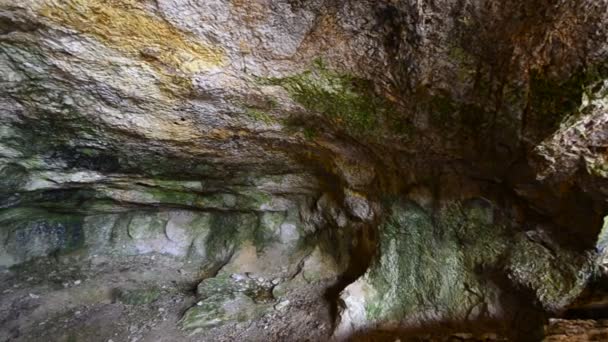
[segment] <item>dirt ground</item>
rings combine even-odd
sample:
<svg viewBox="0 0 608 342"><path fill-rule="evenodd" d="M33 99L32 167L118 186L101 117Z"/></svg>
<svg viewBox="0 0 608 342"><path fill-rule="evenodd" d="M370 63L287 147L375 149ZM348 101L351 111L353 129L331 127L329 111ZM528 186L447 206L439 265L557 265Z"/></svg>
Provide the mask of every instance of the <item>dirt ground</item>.
<svg viewBox="0 0 608 342"><path fill-rule="evenodd" d="M330 339L332 321L328 303L322 296L328 284L314 284L287 296L288 305L277 308L253 321L228 324L194 333L180 329L179 321L185 311L197 303L195 289L200 280L198 265L161 255L145 255L113 259L101 256L87 258L67 257L38 259L0 273L0 341L122 342L222 341L322 341Z"/></svg>

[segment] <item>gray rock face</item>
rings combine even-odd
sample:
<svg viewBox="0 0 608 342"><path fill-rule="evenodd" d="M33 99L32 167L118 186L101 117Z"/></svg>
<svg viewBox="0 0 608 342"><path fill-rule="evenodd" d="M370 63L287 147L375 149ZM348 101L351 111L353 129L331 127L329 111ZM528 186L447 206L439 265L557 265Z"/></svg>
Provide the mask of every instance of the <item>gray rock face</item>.
<svg viewBox="0 0 608 342"><path fill-rule="evenodd" d="M412 328L445 322L514 321L513 311L533 306L533 324L567 309L593 280L594 269L605 260L605 232L599 233L608 208L607 113L608 14L606 1L443 1L141 0L0 0L0 267L15 266L41 257L76 254L121 257L157 253L200 264L202 281L197 296L204 303L188 311L181 326L194 329L259 319L286 299L272 295L321 283L335 296L343 289L338 338L347 338L363 330ZM247 273L267 279L291 279L281 284L241 284L228 276ZM260 289L270 297L260 302L253 293Z"/></svg>
<svg viewBox="0 0 608 342"><path fill-rule="evenodd" d="M593 258L576 255L555 245L545 249L552 242L544 240L537 231L514 233L515 229L504 214L499 215L503 221L494 220L493 206L485 200L473 199L467 201L443 203L437 213L428 212L414 202L394 203L390 209L391 213L379 229L379 246L378 256L363 277L347 287L342 294L342 300L346 304L336 335L339 340L367 330L401 327L413 328L425 324L487 320L514 321L513 315L523 314L500 300L509 289L495 279L503 278L534 290L536 299L549 310L558 310L568 305L581 293L592 274ZM527 322L531 327L535 322Z"/></svg>

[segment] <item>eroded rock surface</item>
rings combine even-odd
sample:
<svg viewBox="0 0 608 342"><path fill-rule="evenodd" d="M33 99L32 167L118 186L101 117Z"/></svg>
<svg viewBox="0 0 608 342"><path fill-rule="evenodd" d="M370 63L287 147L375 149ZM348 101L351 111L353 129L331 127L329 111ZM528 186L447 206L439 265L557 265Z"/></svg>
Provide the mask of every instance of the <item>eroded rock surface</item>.
<svg viewBox="0 0 608 342"><path fill-rule="evenodd" d="M397 339L540 340L548 317L606 319L607 217L608 3L604 0L427 1L159 0L0 0L0 266L1 270L0 336L3 340L118 341ZM110 316L125 318L117 324Z"/></svg>

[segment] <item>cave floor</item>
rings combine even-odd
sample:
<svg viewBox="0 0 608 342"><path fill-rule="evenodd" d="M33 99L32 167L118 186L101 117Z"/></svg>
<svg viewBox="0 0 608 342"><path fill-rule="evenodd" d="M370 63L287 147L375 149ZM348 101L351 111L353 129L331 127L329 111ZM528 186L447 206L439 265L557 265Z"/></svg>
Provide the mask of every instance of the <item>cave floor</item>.
<svg viewBox="0 0 608 342"><path fill-rule="evenodd" d="M320 341L329 339L332 321L328 303L321 297L327 284L315 284L287 296L290 305L279 307L255 320L229 324L193 332L179 329L179 320L187 309L197 304L195 289L201 279L198 266L188 262L161 255L143 255L130 257L112 258L96 255L87 258L65 257L39 259L0 272L0 341L92 341L114 342L127 341L278 341L283 340Z"/></svg>
<svg viewBox="0 0 608 342"><path fill-rule="evenodd" d="M156 342L185 341L329 341L333 330L333 320L329 302L325 297L330 283L322 282L301 287L277 301L288 305L275 305L273 310L254 320L225 324L213 328L194 330L180 329L180 320L188 309L197 305L196 287L202 279L199 264L160 254L148 254L121 258L95 255L85 257L74 255L40 258L0 272L0 341L119 342L152 341ZM409 335L379 331L354 337L354 341L507 341L494 333L474 334L464 333L446 333L435 330ZM571 341L575 340L604 341L606 321L568 321L556 320L546 341ZM604 336L599 339L583 339L596 330L595 336ZM580 326L594 325L581 331Z"/></svg>

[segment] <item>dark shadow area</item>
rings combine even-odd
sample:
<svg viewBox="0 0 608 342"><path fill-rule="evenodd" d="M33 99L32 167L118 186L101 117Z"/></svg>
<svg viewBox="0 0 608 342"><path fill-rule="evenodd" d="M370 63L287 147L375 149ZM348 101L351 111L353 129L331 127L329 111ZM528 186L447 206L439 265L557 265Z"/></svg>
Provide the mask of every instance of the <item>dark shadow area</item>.
<svg viewBox="0 0 608 342"><path fill-rule="evenodd" d="M327 289L323 297L329 303L331 319L334 325L338 317L339 306L341 301L340 294L347 286L354 282L360 277L364 275L371 263L376 249L376 237L375 226L371 225L366 225L354 231L356 243L349 248L350 253L349 257L349 261L345 272L340 276L335 284ZM332 229L330 232L336 231Z"/></svg>
<svg viewBox="0 0 608 342"><path fill-rule="evenodd" d="M579 297L560 317L566 319L601 320L605 320L608 319L608 277L606 274L602 274L591 280L584 292Z"/></svg>

